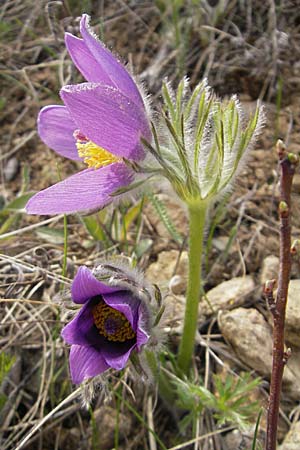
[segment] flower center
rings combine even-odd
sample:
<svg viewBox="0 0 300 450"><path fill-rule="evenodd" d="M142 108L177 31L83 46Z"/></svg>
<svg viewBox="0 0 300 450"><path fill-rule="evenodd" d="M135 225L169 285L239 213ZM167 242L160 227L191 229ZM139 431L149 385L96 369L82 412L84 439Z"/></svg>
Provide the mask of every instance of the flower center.
<svg viewBox="0 0 300 450"><path fill-rule="evenodd" d="M78 154L88 166L90 168L92 167L96 169L122 160L109 152L86 138L79 130L74 131L74 137L76 140L76 145L78 152Z"/></svg>
<svg viewBox="0 0 300 450"><path fill-rule="evenodd" d="M109 306L101 299L100 302L92 308L92 313L94 320L96 326L99 331L99 333L111 341L122 342L135 338L136 334L133 330L129 322L123 313Z"/></svg>

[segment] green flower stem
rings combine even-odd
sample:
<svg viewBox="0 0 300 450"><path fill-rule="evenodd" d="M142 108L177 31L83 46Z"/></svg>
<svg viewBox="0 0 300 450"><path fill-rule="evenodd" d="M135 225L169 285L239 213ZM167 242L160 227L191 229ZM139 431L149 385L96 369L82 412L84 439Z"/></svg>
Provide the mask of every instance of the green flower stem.
<svg viewBox="0 0 300 450"><path fill-rule="evenodd" d="M198 307L200 296L201 283L202 257L204 231L207 208L207 205L205 201L189 207L189 273L187 293L183 332L178 354L178 367L186 374L188 374L190 367L194 349L196 331L198 314Z"/></svg>

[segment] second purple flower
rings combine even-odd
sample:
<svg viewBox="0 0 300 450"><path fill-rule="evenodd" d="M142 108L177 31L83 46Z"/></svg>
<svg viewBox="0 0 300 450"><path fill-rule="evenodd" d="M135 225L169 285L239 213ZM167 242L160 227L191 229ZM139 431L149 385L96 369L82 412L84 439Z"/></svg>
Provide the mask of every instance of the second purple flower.
<svg viewBox="0 0 300 450"><path fill-rule="evenodd" d="M153 290L138 272L111 263L99 265L93 272L84 266L80 267L74 280L71 289L73 302L83 305L78 313L62 330L62 336L66 343L71 344L70 357L70 372L73 383L78 384L87 379L97 376L110 368L120 370L125 367L132 353L139 354L145 345L152 347L156 345L157 338L153 337L155 332L152 314L156 311Z"/></svg>
<svg viewBox="0 0 300 450"><path fill-rule="evenodd" d="M145 153L140 138L151 140L151 133L144 102L136 83L126 69L96 37L89 28L89 16L83 15L80 22L81 39L66 32L65 42L72 60L87 82L81 84L64 86L59 93L65 105L52 105L44 107L40 112L38 119L38 131L41 138L47 145L59 154L73 160L81 160L87 164L88 168L34 195L25 206L29 214L47 214L70 213L100 209L112 201L111 193L132 183L135 175L133 171L123 162L123 158L137 162L144 159Z"/></svg>

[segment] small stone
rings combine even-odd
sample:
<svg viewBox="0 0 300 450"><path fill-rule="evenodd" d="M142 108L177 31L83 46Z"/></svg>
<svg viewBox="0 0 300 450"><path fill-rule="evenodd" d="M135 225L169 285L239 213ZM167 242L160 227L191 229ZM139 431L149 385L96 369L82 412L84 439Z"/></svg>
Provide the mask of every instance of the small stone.
<svg viewBox="0 0 300 450"><path fill-rule="evenodd" d="M295 173L293 178L292 191L293 192L299 194L300 192L300 175L299 173Z"/></svg>
<svg viewBox="0 0 300 450"><path fill-rule="evenodd" d="M290 280L288 294L288 298L286 310L286 320L285 331L286 341L291 344L295 346L300 347L300 309L299 305L300 293L300 280Z"/></svg>
<svg viewBox="0 0 300 450"><path fill-rule="evenodd" d="M146 275L149 281L156 284L163 290L167 290L174 275L177 275L181 278L176 280L176 287L172 289L174 293L179 294L184 293L186 289L188 266L188 254L186 251L180 252L176 250L169 251L164 251L159 254L157 261L151 264L146 271ZM174 274L175 268L176 270L176 274ZM172 281L171 283L171 289L172 287ZM178 282L180 279L180 283Z"/></svg>
<svg viewBox="0 0 300 450"><path fill-rule="evenodd" d="M263 161L266 160L267 154L266 155L266 150L264 149L257 149L252 152L252 155L255 159L259 161Z"/></svg>
<svg viewBox="0 0 300 450"><path fill-rule="evenodd" d="M300 446L300 421L293 423L282 444L279 448L279 450L299 450Z"/></svg>
<svg viewBox="0 0 300 450"><path fill-rule="evenodd" d="M298 399L299 401L300 395L300 381L299 377L300 369L300 349L296 347L292 347L291 351L291 355L288 360L287 365L285 368L284 377L284 381L289 382L284 387L286 392L293 400Z"/></svg>
<svg viewBox="0 0 300 450"><path fill-rule="evenodd" d="M279 278L278 277L279 263L279 259L277 256L273 255L269 255L263 260L261 272L260 279L261 284L263 285L266 281Z"/></svg>
<svg viewBox="0 0 300 450"><path fill-rule="evenodd" d="M163 317L163 326L166 333L170 333L170 332L178 334L182 334L183 323L186 301L185 296L181 295L174 295L170 294L165 297L164 301L165 311Z"/></svg>
<svg viewBox="0 0 300 450"><path fill-rule="evenodd" d="M270 327L261 314L255 309L238 308L231 311L222 311L218 317L218 323L221 331L226 341L230 343L240 360L259 373L265 376L269 376L272 362L272 332Z"/></svg>
<svg viewBox="0 0 300 450"><path fill-rule="evenodd" d="M81 443L81 433L79 428L78 427L74 427L70 429L63 428L61 431L59 445L60 443L60 448L62 448L65 450L72 450L82 448L80 445ZM48 432L46 438L51 439L51 443L53 444L53 432L52 430Z"/></svg>
<svg viewBox="0 0 300 450"><path fill-rule="evenodd" d="M264 170L261 168L257 168L255 171L255 176L257 180L262 180L264 181L266 179L266 175Z"/></svg>
<svg viewBox="0 0 300 450"><path fill-rule="evenodd" d="M170 291L176 295L178 295L184 292L185 292L186 286L186 277L183 277L179 275L176 275L172 277L170 281L169 286Z"/></svg>
<svg viewBox="0 0 300 450"><path fill-rule="evenodd" d="M272 361L272 349L273 345L272 338L272 331L271 327L260 313L255 309L238 308L231 311L221 311L218 317L218 323L221 331L225 339L232 347L238 358L247 366L255 370L260 374L269 378L271 373ZM283 388L287 392L295 399L300 397L300 382L298 374L300 370L299 353L293 350L290 358L284 371L283 380L284 384Z"/></svg>
<svg viewBox="0 0 300 450"><path fill-rule="evenodd" d="M95 426L99 433L99 438L101 445L101 450L110 450L114 445L115 428L118 418L119 428L119 438L121 439L128 435L131 429L132 421L130 415L126 415L122 413L119 413L119 417L117 417L118 412L114 408L107 406L102 406L102 407L94 411L94 416Z"/></svg>
<svg viewBox="0 0 300 450"><path fill-rule="evenodd" d="M232 309L237 307L244 303L246 298L251 294L255 287L254 281L251 276L248 275L244 277L238 277L225 281L208 291L205 296L202 300L200 305L201 314L208 316L220 310L228 309Z"/></svg>
<svg viewBox="0 0 300 450"><path fill-rule="evenodd" d="M228 246L229 240L230 238L227 236L218 236L217 238L213 238L212 240L212 244L214 248L221 252L225 251L226 247ZM232 250L232 247L231 248Z"/></svg>
<svg viewBox="0 0 300 450"><path fill-rule="evenodd" d="M224 439L226 447L228 450L239 449L250 449L253 442L254 429L253 425L252 427L248 427L248 429L242 432L241 430L236 429L226 434Z"/></svg>
<svg viewBox="0 0 300 450"><path fill-rule="evenodd" d="M19 162L17 158L13 157L8 160L4 167L3 172L5 180L9 182L10 181L12 181L15 177L18 171L19 167Z"/></svg>

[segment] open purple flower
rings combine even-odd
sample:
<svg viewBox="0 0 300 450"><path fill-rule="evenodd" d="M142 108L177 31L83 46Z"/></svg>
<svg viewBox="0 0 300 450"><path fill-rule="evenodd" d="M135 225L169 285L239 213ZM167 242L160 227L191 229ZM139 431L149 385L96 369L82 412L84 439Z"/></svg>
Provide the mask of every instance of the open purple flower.
<svg viewBox="0 0 300 450"><path fill-rule="evenodd" d="M123 65L106 49L89 28L89 16L83 15L80 22L81 39L66 32L65 39L66 45L73 62L88 82L85 83L65 86L61 89L60 94L65 106L59 105L46 106L40 111L38 119L38 131L41 138L47 145L59 154L73 160L81 160L87 164L88 168L38 193L30 199L26 206L27 212L31 214L47 214L70 213L100 209L110 203L114 192L131 184L134 178L134 172L123 162L123 158L136 162L143 160L146 155L140 138L151 139L151 133L143 99L135 82Z"/></svg>
<svg viewBox="0 0 300 450"><path fill-rule="evenodd" d="M150 307L145 300L145 292L130 279L126 284L123 271L120 282L116 279L109 286L98 280L100 272L107 274L107 270L100 267L93 272L83 265L78 271L72 285L72 298L75 303L83 305L73 320L62 329L62 338L71 345L70 356L70 370L73 383L78 384L87 379L100 374L110 368L120 370L125 367L130 356L134 350L139 352L144 345L148 343L150 336L151 320Z"/></svg>

